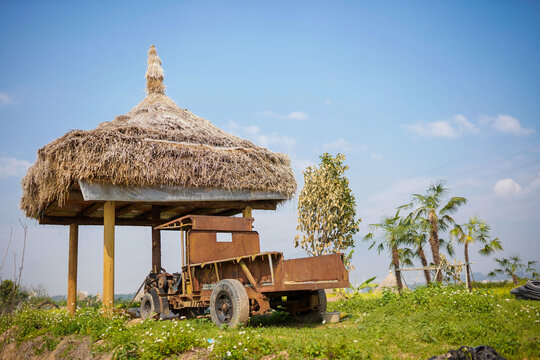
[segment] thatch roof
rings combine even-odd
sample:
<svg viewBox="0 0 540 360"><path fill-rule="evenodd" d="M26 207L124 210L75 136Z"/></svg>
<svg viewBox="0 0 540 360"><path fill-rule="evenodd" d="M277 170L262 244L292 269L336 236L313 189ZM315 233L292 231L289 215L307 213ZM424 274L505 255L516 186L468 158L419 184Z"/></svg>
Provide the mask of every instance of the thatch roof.
<svg viewBox="0 0 540 360"><path fill-rule="evenodd" d="M395 274L391 269L388 274L382 282L376 287L374 291L377 292L383 291L385 289L397 289L397 280ZM407 288L406 284L403 284L403 288Z"/></svg>
<svg viewBox="0 0 540 360"><path fill-rule="evenodd" d="M273 152L221 130L208 121L178 106L164 94L163 77L161 62L153 45L149 52L147 79L147 96L135 108L109 122L102 123L94 130L73 130L39 150L37 160L22 180L23 193L21 205L27 216L37 218L43 215L47 207L53 203L61 207L68 198L70 186L79 180L96 183L130 187L182 186L188 188L216 188L228 190L250 190L276 192L284 195L284 199L292 197L296 189L296 184L289 159L286 155Z"/></svg>

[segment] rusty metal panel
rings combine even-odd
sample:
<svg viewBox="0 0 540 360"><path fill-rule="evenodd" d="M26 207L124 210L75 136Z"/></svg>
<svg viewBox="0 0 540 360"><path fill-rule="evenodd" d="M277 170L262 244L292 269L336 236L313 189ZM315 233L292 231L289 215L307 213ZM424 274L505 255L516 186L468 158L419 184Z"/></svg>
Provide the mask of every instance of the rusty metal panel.
<svg viewBox="0 0 540 360"><path fill-rule="evenodd" d="M266 286L272 286L272 277L267 256L260 256L249 262L249 258L245 258L242 260L249 270L255 280L256 286L262 289ZM249 285L251 283L242 269L241 265L233 260L229 260L229 261L217 263L219 276L219 279L236 279L245 285ZM200 265L193 266L192 272L198 283L203 285L199 290L208 290L212 285L217 283L218 279L215 272L214 264L204 264L204 266Z"/></svg>
<svg viewBox="0 0 540 360"><path fill-rule="evenodd" d="M195 215L191 216L193 223L192 229L195 230L226 231L228 232L237 231L251 231L253 220L255 219L251 218L229 217L209 216Z"/></svg>
<svg viewBox="0 0 540 360"><path fill-rule="evenodd" d="M196 263L200 263L224 259L256 254L260 252L259 241L259 236L257 232L238 232L232 233L232 242L217 242L216 236L216 232L210 231L190 230L188 235L189 241L189 261L191 264Z"/></svg>
<svg viewBox="0 0 540 360"><path fill-rule="evenodd" d="M341 254L331 254L319 256L287 260L283 260L283 281L284 285L292 284L316 282L326 282L343 280L347 273L342 260Z"/></svg>
<svg viewBox="0 0 540 360"><path fill-rule="evenodd" d="M238 256L251 255L260 253L260 245L259 234L253 230L248 232L236 232L232 233L232 239L234 250L236 254L233 256Z"/></svg>

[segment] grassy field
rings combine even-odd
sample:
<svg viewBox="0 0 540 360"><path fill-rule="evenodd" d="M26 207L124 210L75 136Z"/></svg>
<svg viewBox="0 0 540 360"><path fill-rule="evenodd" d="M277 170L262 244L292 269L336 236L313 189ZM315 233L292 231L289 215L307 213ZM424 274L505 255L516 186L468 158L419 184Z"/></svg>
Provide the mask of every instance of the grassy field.
<svg viewBox="0 0 540 360"><path fill-rule="evenodd" d="M391 292L360 294L348 299L329 304L329 310L336 310L349 314L342 322L335 324L303 324L296 322L283 313L275 313L270 316L253 318L248 326L242 328L218 330L209 319L134 322L120 312L112 317L101 316L99 309L81 308L75 317L70 317L65 310L40 311L31 309L22 309L13 315L0 318L0 328L7 343L22 343L31 339L40 338L39 345L34 346L34 351L45 353L54 349L63 337L73 334L92 338L92 354L114 353L118 359L149 359L174 358L193 348L200 357L216 359L288 358L293 359L318 358L341 359L425 359L465 345L471 346L490 345L508 359L540 359L540 302L516 300L509 293L510 285L468 291L460 287L446 286L423 287L398 295Z"/></svg>

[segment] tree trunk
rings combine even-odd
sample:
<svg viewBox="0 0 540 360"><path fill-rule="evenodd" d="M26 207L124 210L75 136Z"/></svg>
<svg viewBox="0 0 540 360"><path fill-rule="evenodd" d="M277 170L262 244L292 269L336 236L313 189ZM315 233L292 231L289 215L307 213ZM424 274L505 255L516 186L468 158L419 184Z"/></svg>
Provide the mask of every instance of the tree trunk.
<svg viewBox="0 0 540 360"><path fill-rule="evenodd" d="M517 287L518 283L518 278L516 274L514 273L512 273L512 278L514 285L516 285Z"/></svg>
<svg viewBox="0 0 540 360"><path fill-rule="evenodd" d="M434 210L430 210L428 214L428 220L430 224L430 236L429 241L432 252L433 260L434 264L438 267L440 264L440 256L439 245L437 216ZM442 282L442 269L438 269L436 279L437 282Z"/></svg>
<svg viewBox="0 0 540 360"><path fill-rule="evenodd" d="M401 292L403 287L401 276L401 271L397 270L399 269L399 256L397 247L393 247L392 250L392 263L394 267L395 273L398 289L399 292Z"/></svg>
<svg viewBox="0 0 540 360"><path fill-rule="evenodd" d="M426 257L423 249L421 244L420 244L417 251L421 261L423 267L427 267L428 265ZM426 269L424 271L425 280L426 278L426 283L429 284L431 283L431 275L430 270Z"/></svg>
<svg viewBox="0 0 540 360"><path fill-rule="evenodd" d="M464 245L465 249L464 254L465 255L466 269L466 275L467 279L468 289L470 291L472 290L471 275L470 277L471 273L469 262L468 245L469 245L466 241Z"/></svg>

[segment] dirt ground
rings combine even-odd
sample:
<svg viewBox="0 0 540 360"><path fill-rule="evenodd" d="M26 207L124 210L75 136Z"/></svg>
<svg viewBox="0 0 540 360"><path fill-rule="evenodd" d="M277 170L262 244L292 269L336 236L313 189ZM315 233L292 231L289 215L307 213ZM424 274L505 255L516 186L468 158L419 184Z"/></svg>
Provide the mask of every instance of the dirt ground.
<svg viewBox="0 0 540 360"><path fill-rule="evenodd" d="M21 343L18 347L16 343L4 343L5 336L0 337L0 360L97 360L112 360L113 356L113 352L105 354L91 354L92 344L90 337L71 335L62 339L57 345L53 351L47 350L46 345L46 336L40 336L34 339ZM208 359L208 351L205 349L194 349L169 359L190 360Z"/></svg>

